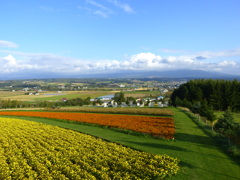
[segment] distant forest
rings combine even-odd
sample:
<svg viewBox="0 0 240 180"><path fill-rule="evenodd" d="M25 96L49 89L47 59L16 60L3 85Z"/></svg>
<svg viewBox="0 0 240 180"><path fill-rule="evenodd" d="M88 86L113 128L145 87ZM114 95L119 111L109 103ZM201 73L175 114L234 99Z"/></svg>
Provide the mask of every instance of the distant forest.
<svg viewBox="0 0 240 180"><path fill-rule="evenodd" d="M178 89L174 90L171 96L170 103L175 106L182 106L190 108L192 110L197 109L204 105L213 110L224 111L228 109L232 111L240 111L240 82L236 80L231 81L227 80L216 80L208 79L210 80L203 79L198 80L192 80L186 83L181 85Z"/></svg>

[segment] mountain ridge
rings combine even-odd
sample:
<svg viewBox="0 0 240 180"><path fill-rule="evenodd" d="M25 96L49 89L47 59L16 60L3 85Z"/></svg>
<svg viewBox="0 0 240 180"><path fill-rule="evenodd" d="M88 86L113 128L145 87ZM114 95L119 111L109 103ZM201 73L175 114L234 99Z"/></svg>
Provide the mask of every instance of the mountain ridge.
<svg viewBox="0 0 240 180"><path fill-rule="evenodd" d="M33 72L17 74L12 73L7 75L0 75L0 79L2 80L21 79L42 79L61 78L174 78L178 79L179 78L184 79L182 78L191 79L198 79L202 78L205 79L209 78L214 79L239 79L240 81L240 75L234 75L211 71L212 72L200 70L178 69L180 70L155 71L134 71L124 70L116 72L108 73L102 73L80 74L65 74L46 72Z"/></svg>

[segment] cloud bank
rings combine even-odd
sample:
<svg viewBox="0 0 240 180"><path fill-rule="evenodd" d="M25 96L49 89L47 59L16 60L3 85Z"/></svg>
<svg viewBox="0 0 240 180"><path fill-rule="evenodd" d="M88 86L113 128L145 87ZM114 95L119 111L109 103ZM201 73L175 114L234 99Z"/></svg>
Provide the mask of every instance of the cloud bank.
<svg viewBox="0 0 240 180"><path fill-rule="evenodd" d="M157 71L178 70L183 69L196 70L213 71L239 75L240 64L238 59L240 58L240 49L225 50L216 52L210 51L190 53L185 51L185 55L173 56L168 56L164 57L160 55L149 52L142 52L130 56L124 60L111 60L107 59L103 60L92 60L73 58L46 53L33 53L11 50L8 48L17 48L18 46L16 43L8 41L0 40L0 65L1 67L0 76L7 76L13 73L16 75L26 73L30 74L38 72L38 74L45 73L59 74L63 76L68 75L99 74L118 73L129 71L143 71L141 72ZM165 51L172 52L180 52L184 53L184 51L164 49Z"/></svg>
<svg viewBox="0 0 240 180"><path fill-rule="evenodd" d="M7 75L13 73L29 73L29 74L38 72L62 74L63 78L66 75L97 74L106 73L119 73L129 71L140 71L144 72L153 71L161 71L181 69L189 69L220 72L240 75L239 68L240 70L240 65L239 61L227 60L233 57L240 57L240 49L233 50L229 50L218 52L201 52L194 54L178 56L172 56L164 57L148 52L144 52L133 55L124 60L89 60L73 58L44 53L30 53L8 50L0 50L5 56L0 57L0 65L2 68L0 75ZM215 61L219 58L224 60ZM4 47L8 44L6 42Z"/></svg>

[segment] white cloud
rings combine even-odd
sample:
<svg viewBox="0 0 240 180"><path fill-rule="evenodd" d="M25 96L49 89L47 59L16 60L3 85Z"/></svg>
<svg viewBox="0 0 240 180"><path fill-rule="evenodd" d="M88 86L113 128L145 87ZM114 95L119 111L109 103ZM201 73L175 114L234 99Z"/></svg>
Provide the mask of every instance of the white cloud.
<svg viewBox="0 0 240 180"><path fill-rule="evenodd" d="M227 60L220 62L217 64L220 66L226 67L224 66L237 66L237 63L234 61L225 61Z"/></svg>
<svg viewBox="0 0 240 180"><path fill-rule="evenodd" d="M11 55L9 55L3 58L3 59L7 61L7 63L9 66L13 66L16 65L16 59Z"/></svg>
<svg viewBox="0 0 240 180"><path fill-rule="evenodd" d="M108 9L108 8L101 4L91 0L86 0L86 2L101 9L105 9L104 10Z"/></svg>
<svg viewBox="0 0 240 180"><path fill-rule="evenodd" d="M8 41L0 40L0 47L7 48L15 48L19 46L13 42Z"/></svg>
<svg viewBox="0 0 240 180"><path fill-rule="evenodd" d="M6 55L8 56L1 58L0 56L0 66L2 67L1 74L13 72L17 72L23 70L34 69L38 69L39 65L35 64L32 64L22 63L18 61L17 60L13 55Z"/></svg>
<svg viewBox="0 0 240 180"><path fill-rule="evenodd" d="M102 17L106 18L110 16L109 15L113 13L113 11L109 8L105 6L104 5L92 0L86 0L86 3L94 7L89 8L91 7L83 7L79 6L78 8L83 9L87 11L92 14L99 15Z"/></svg>
<svg viewBox="0 0 240 180"><path fill-rule="evenodd" d="M85 5L78 6L79 9L84 10L89 14L99 15L100 16L106 18L108 18L110 15L115 13L113 9L115 7L122 10L127 13L134 13L134 11L132 7L129 4L121 2L117 0L105 0L99 3L99 1L89 0L85 0ZM106 3L107 1L108 3L108 4ZM105 1L105 4L104 2Z"/></svg>
<svg viewBox="0 0 240 180"><path fill-rule="evenodd" d="M222 57L227 57L240 56L240 48L236 48L238 49L229 50L225 50L216 52L209 51L201 52L199 53L201 57L202 56L207 58Z"/></svg>
<svg viewBox="0 0 240 180"><path fill-rule="evenodd" d="M120 2L117 0L108 0L108 1L117 7L121 8L123 11L130 13L134 13L134 10L130 7L131 6L125 3Z"/></svg>

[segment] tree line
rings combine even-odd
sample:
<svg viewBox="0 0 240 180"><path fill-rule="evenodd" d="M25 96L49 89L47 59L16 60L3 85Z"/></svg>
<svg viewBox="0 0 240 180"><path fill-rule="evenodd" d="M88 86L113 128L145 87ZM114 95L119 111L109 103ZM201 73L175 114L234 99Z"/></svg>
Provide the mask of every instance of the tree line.
<svg viewBox="0 0 240 180"><path fill-rule="evenodd" d="M91 104L90 97L88 97L84 99L83 98L79 98L71 99L64 101L59 101L55 102L49 101L39 101L28 103L16 100L4 99L0 99L0 109L12 108L16 108L33 107L51 107L68 106L78 106L89 105Z"/></svg>
<svg viewBox="0 0 240 180"><path fill-rule="evenodd" d="M174 90L172 94L170 99L170 103L175 106L183 106L193 110L198 108L203 105L213 110L222 111L226 111L227 109L231 109L231 111L240 111L240 82L236 80L231 81L227 80L216 80L208 79L210 80L203 79L198 80L192 80L186 83L181 85L178 89Z"/></svg>
<svg viewBox="0 0 240 180"><path fill-rule="evenodd" d="M0 99L0 107L1 109L8 108L19 108L24 106L24 104L20 101L16 100L4 99Z"/></svg>

